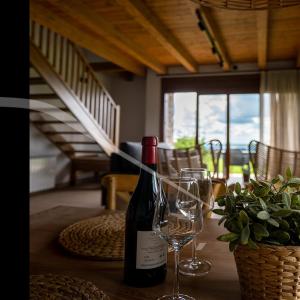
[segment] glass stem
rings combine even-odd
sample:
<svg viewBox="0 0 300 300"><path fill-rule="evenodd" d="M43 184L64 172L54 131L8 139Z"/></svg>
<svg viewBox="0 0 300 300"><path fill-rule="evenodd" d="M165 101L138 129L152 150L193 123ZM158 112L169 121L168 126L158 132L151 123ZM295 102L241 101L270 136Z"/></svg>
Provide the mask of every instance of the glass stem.
<svg viewBox="0 0 300 300"><path fill-rule="evenodd" d="M174 279L173 288L173 299L179 299L179 266L178 268L179 262L179 250L175 250L174 248L175 269Z"/></svg>
<svg viewBox="0 0 300 300"><path fill-rule="evenodd" d="M197 238L196 234L193 238L192 243L192 264L196 264L197 259L196 258L196 252L197 242ZM193 229L195 232L195 224L193 221L192 227L193 225Z"/></svg>
<svg viewBox="0 0 300 300"><path fill-rule="evenodd" d="M196 264L196 252L197 242L196 235L193 239L192 244L192 263L195 264Z"/></svg>

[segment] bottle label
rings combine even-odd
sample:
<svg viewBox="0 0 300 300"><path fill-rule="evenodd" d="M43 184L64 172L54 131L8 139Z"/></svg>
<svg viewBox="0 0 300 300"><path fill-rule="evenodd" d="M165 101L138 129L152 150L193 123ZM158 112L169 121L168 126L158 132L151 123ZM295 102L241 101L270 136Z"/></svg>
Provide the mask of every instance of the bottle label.
<svg viewBox="0 0 300 300"><path fill-rule="evenodd" d="M167 259L167 243L157 236L154 231L137 231L137 235L136 268L139 269L149 269L156 268L165 264Z"/></svg>

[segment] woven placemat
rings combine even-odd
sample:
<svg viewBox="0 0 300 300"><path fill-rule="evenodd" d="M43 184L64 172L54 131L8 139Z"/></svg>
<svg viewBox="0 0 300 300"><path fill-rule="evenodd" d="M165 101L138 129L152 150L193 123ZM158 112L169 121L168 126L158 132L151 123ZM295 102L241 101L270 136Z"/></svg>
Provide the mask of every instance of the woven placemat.
<svg viewBox="0 0 300 300"><path fill-rule="evenodd" d="M66 250L73 254L88 258L99 260L123 260L124 256L124 248L125 236L124 232L125 228L125 212L112 212L101 216L83 220L71 225L62 231L59 236L59 242ZM185 220L181 220L170 226L169 230L177 233L189 231L191 224L184 221ZM169 247L168 252L173 250Z"/></svg>
<svg viewBox="0 0 300 300"><path fill-rule="evenodd" d="M71 299L90 300L108 300L110 299L104 292L100 290L92 283L79 278L62 275L46 274L42 274L38 275L30 275L30 299L33 300L67 300Z"/></svg>
<svg viewBox="0 0 300 300"><path fill-rule="evenodd" d="M122 260L124 255L124 239L125 217L125 212L114 212L108 214L102 215L98 217L90 218L71 225L62 231L59 236L59 242L66 250L74 254L90 258L102 260Z"/></svg>

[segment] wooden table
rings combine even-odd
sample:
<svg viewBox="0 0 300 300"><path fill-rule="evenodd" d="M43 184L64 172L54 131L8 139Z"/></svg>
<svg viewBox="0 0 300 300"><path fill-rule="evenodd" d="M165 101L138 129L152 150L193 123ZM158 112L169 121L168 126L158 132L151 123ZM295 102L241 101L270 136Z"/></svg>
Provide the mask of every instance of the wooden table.
<svg viewBox="0 0 300 300"><path fill-rule="evenodd" d="M31 216L30 235L30 274L53 273L79 277L90 281L95 284L114 300L129 300L156 299L158 296L171 293L172 289L174 265L172 253L168 258L168 272L166 282L160 285L149 288L135 288L129 287L122 283L123 269L123 262L108 262L88 260L70 256L61 249L57 242L57 236L65 227L77 221L87 218L94 217L104 212L96 209L63 206L59 206L49 210L38 213ZM229 252L227 243L217 241L215 237L224 232L224 228L217 226L217 220L210 219L205 225L205 227L199 238L199 242L207 242L206 246L197 254L209 259L212 263L212 268L208 275L200 278L194 278L186 276L180 276L180 289L182 293L186 293L200 300L218 300L222 299L231 300L240 299L240 295L238 279L233 254ZM181 258L189 257L191 253L190 245L187 245L182 252Z"/></svg>

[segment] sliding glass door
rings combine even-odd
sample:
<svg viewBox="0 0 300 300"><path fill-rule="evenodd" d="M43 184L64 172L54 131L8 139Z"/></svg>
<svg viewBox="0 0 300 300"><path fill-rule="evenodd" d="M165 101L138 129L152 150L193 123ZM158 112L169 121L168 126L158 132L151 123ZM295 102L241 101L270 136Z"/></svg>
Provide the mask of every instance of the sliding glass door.
<svg viewBox="0 0 300 300"><path fill-rule="evenodd" d="M193 92L188 93L179 93L165 94L165 101L164 132L165 140L177 148L188 147L215 139L219 140L223 145L220 169L225 172L224 176L228 178L229 174L242 174L242 167L249 167L248 145L251 140L260 140L261 107L259 94L228 94L204 95Z"/></svg>

